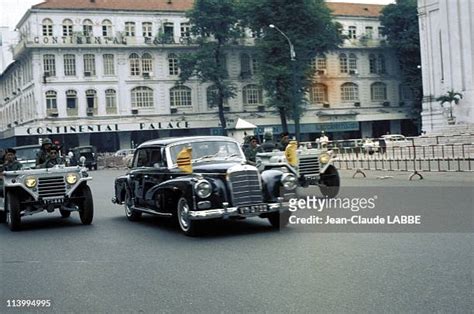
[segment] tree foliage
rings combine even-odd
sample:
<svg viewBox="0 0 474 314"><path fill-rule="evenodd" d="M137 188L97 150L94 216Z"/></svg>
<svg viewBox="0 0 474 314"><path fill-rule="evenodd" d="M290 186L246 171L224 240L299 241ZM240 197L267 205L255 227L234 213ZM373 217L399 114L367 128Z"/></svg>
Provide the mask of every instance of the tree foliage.
<svg viewBox="0 0 474 314"><path fill-rule="evenodd" d="M448 108L451 119L452 117L452 109L453 111L452 105L453 103L457 105L462 98L464 98L462 94L451 89L451 90L446 93L446 94L436 98L436 101L439 101L441 106L445 103L449 103L449 108Z"/></svg>
<svg viewBox="0 0 474 314"><path fill-rule="evenodd" d="M313 74L311 70L311 61L318 54L337 47L342 42L339 32L340 25L333 22L331 13L323 0L262 0L258 1L250 0L240 0L240 9L243 23L261 36L256 40L259 79L268 96L269 105L278 109L284 130L287 130L286 118L298 117L302 114L304 101L304 94L313 82ZM286 34L294 46L296 54L296 61L291 61L288 40L276 30L268 27L272 23ZM294 81L297 89L293 90ZM293 106L295 101L299 106Z"/></svg>
<svg viewBox="0 0 474 314"><path fill-rule="evenodd" d="M383 34L387 37L390 46L394 48L398 59L400 63L401 70L404 81L412 88L415 93L416 100L421 104L422 92L422 80L420 68L421 63L420 46L418 17L417 14L417 0L397 0L396 4L391 4L387 6L382 10L381 23L384 28Z"/></svg>
<svg viewBox="0 0 474 314"><path fill-rule="evenodd" d="M197 49L188 53L181 55L179 60L180 74L180 83L184 83L192 78L197 78L201 83L208 82L213 83L214 89L212 96L211 102L218 107L220 123L224 134L227 134L226 129L226 123L223 106L226 100L235 96L235 87L228 78L226 66L225 50L226 46L234 40L240 37L241 31L238 25L238 18L236 0L196 0L193 7L187 14L192 27L190 32L196 37Z"/></svg>

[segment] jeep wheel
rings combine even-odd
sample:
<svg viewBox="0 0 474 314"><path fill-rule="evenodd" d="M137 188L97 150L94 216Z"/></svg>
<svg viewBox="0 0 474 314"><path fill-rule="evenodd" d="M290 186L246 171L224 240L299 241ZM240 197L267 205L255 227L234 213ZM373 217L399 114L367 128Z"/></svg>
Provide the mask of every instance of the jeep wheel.
<svg viewBox="0 0 474 314"><path fill-rule="evenodd" d="M82 188L82 192L81 194L84 198L80 207L79 213L81 222L85 225L88 225L92 223L94 211L92 194L89 186L85 185Z"/></svg>
<svg viewBox="0 0 474 314"><path fill-rule="evenodd" d="M185 197L180 197L177 204L177 209L176 216L180 227L183 232L188 236L195 236L199 234L199 229L200 225L198 221L195 221L189 218L190 207Z"/></svg>
<svg viewBox="0 0 474 314"><path fill-rule="evenodd" d="M322 195L327 197L332 198L336 197L339 192L340 182L340 180L339 175L337 170L334 166L330 165L327 169L325 173L321 175L320 183L319 187L322 194Z"/></svg>
<svg viewBox="0 0 474 314"><path fill-rule="evenodd" d="M66 218L70 217L71 213L70 211L66 210L60 210L60 213L62 218Z"/></svg>
<svg viewBox="0 0 474 314"><path fill-rule="evenodd" d="M132 221L136 221L140 219L143 213L133 210L133 200L129 191L127 187L125 194L124 202L125 214L128 220Z"/></svg>
<svg viewBox="0 0 474 314"><path fill-rule="evenodd" d="M21 225L21 221L20 204L18 198L13 193L9 192L7 195L5 207L6 211L6 220L7 224L11 231L15 231L19 230Z"/></svg>
<svg viewBox="0 0 474 314"><path fill-rule="evenodd" d="M268 217L270 223L274 229L279 229L287 226L289 222L289 220L291 216L291 212L287 210L284 211L280 213L280 212L271 213Z"/></svg>

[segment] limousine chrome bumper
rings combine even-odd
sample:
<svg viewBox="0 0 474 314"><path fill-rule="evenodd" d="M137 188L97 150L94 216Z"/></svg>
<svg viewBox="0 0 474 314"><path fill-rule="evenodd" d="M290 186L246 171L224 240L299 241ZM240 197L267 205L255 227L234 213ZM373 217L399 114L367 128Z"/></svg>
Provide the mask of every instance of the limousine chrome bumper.
<svg viewBox="0 0 474 314"><path fill-rule="evenodd" d="M194 220L201 220L222 218L235 217L248 217L257 216L268 213L279 212L283 210L288 207L288 203L284 203L282 198L278 198L278 203L270 203L249 205L245 206L233 207L229 207L225 206L229 203L223 203L223 208L202 210L193 210L188 212L189 219Z"/></svg>

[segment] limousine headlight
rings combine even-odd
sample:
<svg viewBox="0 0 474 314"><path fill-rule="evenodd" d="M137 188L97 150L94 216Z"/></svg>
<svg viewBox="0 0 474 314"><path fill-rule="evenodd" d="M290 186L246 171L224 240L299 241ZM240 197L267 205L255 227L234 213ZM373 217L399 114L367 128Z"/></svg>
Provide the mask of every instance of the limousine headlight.
<svg viewBox="0 0 474 314"><path fill-rule="evenodd" d="M281 182L283 186L286 190L293 190L297 188L297 179L293 174L289 173L284 173L282 176Z"/></svg>
<svg viewBox="0 0 474 314"><path fill-rule="evenodd" d="M25 178L24 183L28 188L32 188L36 187L37 183L37 178L32 176L29 176Z"/></svg>
<svg viewBox="0 0 474 314"><path fill-rule="evenodd" d="M197 195L201 198L206 198L210 196L212 192L212 187L210 183L206 180L199 180L195 185L195 190Z"/></svg>

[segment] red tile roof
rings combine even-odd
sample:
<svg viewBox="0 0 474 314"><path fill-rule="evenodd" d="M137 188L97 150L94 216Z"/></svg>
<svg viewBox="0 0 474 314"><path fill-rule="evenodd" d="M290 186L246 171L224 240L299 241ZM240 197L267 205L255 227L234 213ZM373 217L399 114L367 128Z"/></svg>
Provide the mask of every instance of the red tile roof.
<svg viewBox="0 0 474 314"><path fill-rule="evenodd" d="M60 9L83 10L125 10L148 11L185 11L192 8L194 0L47 0L44 2L33 6L34 9ZM345 3L335 3L333 2L326 5L332 10L334 15L339 16L351 16L374 17L378 17L384 5Z"/></svg>
<svg viewBox="0 0 474 314"><path fill-rule="evenodd" d="M103 10L118 10L157 11L185 11L192 8L194 1L192 0L94 0L96 1L88 0L46 0L45 2L32 6L36 9L64 9L87 10L92 10L96 9Z"/></svg>

